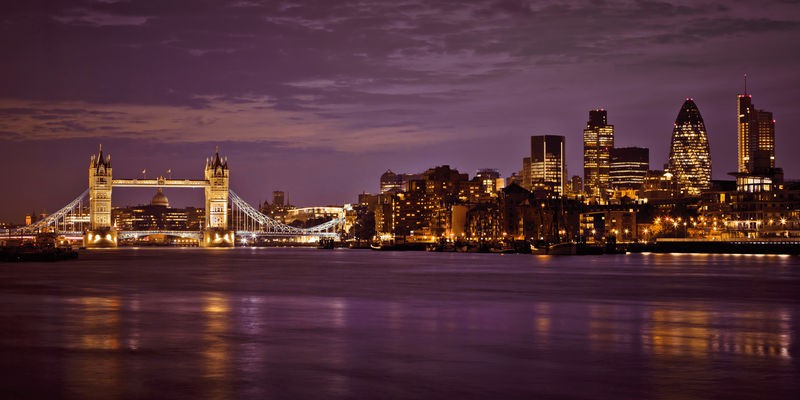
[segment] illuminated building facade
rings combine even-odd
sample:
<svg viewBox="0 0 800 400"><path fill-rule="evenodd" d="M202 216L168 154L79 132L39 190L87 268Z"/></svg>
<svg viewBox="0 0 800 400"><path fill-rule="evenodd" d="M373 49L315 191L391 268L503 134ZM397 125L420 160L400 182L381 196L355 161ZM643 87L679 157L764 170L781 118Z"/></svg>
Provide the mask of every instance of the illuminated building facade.
<svg viewBox="0 0 800 400"><path fill-rule="evenodd" d="M208 182L208 186L205 189L206 229L227 229L228 213L229 170L228 168L227 159L221 159L217 151L215 155L211 160L207 161L205 171L205 178Z"/></svg>
<svg viewBox="0 0 800 400"><path fill-rule="evenodd" d="M388 170L380 176L380 193L396 193L404 190L404 182L401 175L399 175L390 170Z"/></svg>
<svg viewBox="0 0 800 400"><path fill-rule="evenodd" d="M408 183L412 180L417 180L421 179L421 175L407 174L398 174L388 169L380 178L380 193L398 193L407 190Z"/></svg>
<svg viewBox="0 0 800 400"><path fill-rule="evenodd" d="M649 169L649 149L636 147L628 147L624 148L611 148L610 181L611 187L616 190L621 190L632 189L637 190L641 188L645 177Z"/></svg>
<svg viewBox="0 0 800 400"><path fill-rule="evenodd" d="M89 200L91 229L96 230L107 229L111 227L111 211L112 173L111 158L109 154L105 159L100 145L99 155L91 155L89 170Z"/></svg>
<svg viewBox="0 0 800 400"><path fill-rule="evenodd" d="M168 199L159 188L149 204L131 207L115 208L112 213L112 218L117 229L125 231L151 231L155 230L176 231L201 231L205 218L205 212L202 208L188 207L184 209L169 207Z"/></svg>
<svg viewBox="0 0 800 400"><path fill-rule="evenodd" d="M203 233L203 239L199 245L206 247L233 247L235 242L235 232L228 229L229 205L229 170L226 157L223 161L217 150L215 155L206 162L204 178L208 182L205 188L205 223Z"/></svg>
<svg viewBox="0 0 800 400"><path fill-rule="evenodd" d="M692 99L686 99L681 108L675 122L672 136L668 170L673 176L676 181L679 193L688 196L699 196L702 190L709 188L711 177L711 168L710 149L705 126L700 111Z"/></svg>
<svg viewBox="0 0 800 400"><path fill-rule="evenodd" d="M382 192L378 197L375 212L375 230L378 235L384 237L439 237L453 234L454 209L459 209L457 206L483 200L497 198L488 193L484 181L498 182L499 172L487 170L481 172L481 177L469 181L468 174L462 174L446 165L429 169L420 174L398 174L388 171L381 176ZM383 191L385 182L392 182L396 176L401 176L404 182L402 190L396 187ZM466 210L461 221L458 225L466 225ZM463 226L457 228L463 230Z"/></svg>
<svg viewBox="0 0 800 400"><path fill-rule="evenodd" d="M487 194L496 194L497 191L502 188L500 173L495 169L482 169L477 171L474 179L478 181L483 192Z"/></svg>
<svg viewBox="0 0 800 400"><path fill-rule="evenodd" d="M565 157L565 137L554 135L540 135L531 137L531 148L530 167L531 185L533 190L544 190L555 194L562 197L565 193L565 178L566 174Z"/></svg>
<svg viewBox="0 0 800 400"><path fill-rule="evenodd" d="M610 183L610 151L614 146L614 126L607 123L607 114L606 110L599 109L589 111L589 120L583 133L584 155L584 189L587 195L597 197L605 198L609 195Z"/></svg>
<svg viewBox="0 0 800 400"><path fill-rule="evenodd" d="M670 172L661 170L648 170L643 179L643 183L638 197L650 199L668 199L674 197L677 191L676 183L674 177Z"/></svg>
<svg viewBox="0 0 800 400"><path fill-rule="evenodd" d="M766 173L775 167L775 122L771 112L760 110L753 105L751 95L742 93L738 97L738 173L759 174Z"/></svg>
<svg viewBox="0 0 800 400"><path fill-rule="evenodd" d="M89 174L89 203L90 229L84 233L84 242L87 247L117 247L117 234L111 223L111 199L113 183L111 160L111 155L104 156L100 145L98 156L92 155L90 159Z"/></svg>

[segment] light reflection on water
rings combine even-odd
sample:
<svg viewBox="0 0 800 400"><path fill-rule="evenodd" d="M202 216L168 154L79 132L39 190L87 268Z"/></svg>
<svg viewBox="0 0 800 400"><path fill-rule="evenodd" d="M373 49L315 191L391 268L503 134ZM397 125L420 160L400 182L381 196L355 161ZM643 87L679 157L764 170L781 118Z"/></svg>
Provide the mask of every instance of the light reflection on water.
<svg viewBox="0 0 800 400"><path fill-rule="evenodd" d="M172 260L169 268L148 268L114 252L90 254L72 267L74 274L44 266L37 277L28 270L0 270L0 300L13 306L0 312L3 321L17 319L20 331L0 331L0 354L24 361L0 379L0 391L32 391L32 375L49 382L39 390L42 396L76 398L383 398L551 398L708 398L723 393L726 398L780 398L797 391L798 271L795 258L748 258L756 263L745 268L725 264L725 257L652 255L621 258L576 258L411 254L287 250L261 252L143 252L141 256ZM91 275L94 268L115 261L116 274ZM47 363L63 366L59 379L44 373ZM31 292L31 281L38 285L71 290Z"/></svg>
<svg viewBox="0 0 800 400"><path fill-rule="evenodd" d="M231 398L230 386L232 378L230 368L230 349L231 343L225 338L229 331L229 302L225 294L220 292L210 292L205 294L203 312L206 318L203 338L204 346L202 351L205 359L202 383L207 386L206 391L209 399L224 399Z"/></svg>
<svg viewBox="0 0 800 400"><path fill-rule="evenodd" d="M114 353L120 349L120 300L116 297L80 297L64 299L74 314L67 320L64 346L74 351L73 356L67 357L64 367L65 381L70 382L67 394L80 398L91 398L97 396L117 397L121 394L120 389L122 378L122 360Z"/></svg>
<svg viewBox="0 0 800 400"><path fill-rule="evenodd" d="M748 311L713 313L703 310L693 310L656 310L651 313L649 320L649 328L644 332L643 341L645 350L662 356L686 356L698 358L705 358L717 353L783 358L790 358L789 347L791 343L789 322L784 320L790 315L787 310L766 311L760 312ZM709 329L710 326L725 326L725 329Z"/></svg>

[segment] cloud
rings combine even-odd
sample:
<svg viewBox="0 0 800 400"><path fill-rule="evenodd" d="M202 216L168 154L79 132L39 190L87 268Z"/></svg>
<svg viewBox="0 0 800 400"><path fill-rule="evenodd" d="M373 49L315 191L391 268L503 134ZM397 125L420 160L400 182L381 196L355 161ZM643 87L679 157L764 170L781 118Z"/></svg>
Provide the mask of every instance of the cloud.
<svg viewBox="0 0 800 400"><path fill-rule="evenodd" d="M113 26L138 26L146 24L151 17L145 16L118 15L81 8L70 10L64 14L51 17L60 23L69 25L88 26L100 27Z"/></svg>
<svg viewBox="0 0 800 400"><path fill-rule="evenodd" d="M322 149L344 152L362 152L394 150L438 143L450 139L450 135L444 132L433 132L418 126L400 123L361 127L345 121L322 118L313 114L272 109L273 102L268 98L241 98L232 101L219 97L209 96L204 99L206 106L202 108L164 106L92 104L81 102L23 102L0 99L0 114L5 116L0 122L0 139L16 141L44 141L58 139L113 138L128 137L144 140L178 143L199 143L224 141L269 143L287 149Z"/></svg>
<svg viewBox="0 0 800 400"><path fill-rule="evenodd" d="M523 136L538 130L579 134L586 106L622 104L647 117L659 113L665 96L715 92L745 71L778 89L795 87L798 58L792 38L800 29L796 3L783 1L603 0L567 0L556 2L525 0L366 0L220 1L93 2L89 0L54 2L52 8L33 7L26 2L10 2L0 38L0 57L14 62L0 63L0 75L5 77L0 94L5 100L0 129L3 140L41 140L48 137L92 137L96 135L127 135L153 140L191 142L216 139L221 133L239 141L261 141L294 148L315 146L334 150L371 151L387 146L418 149L434 142L455 150L473 138L498 132ZM653 129L644 119L630 131L649 132ZM54 111L73 107L84 110L74 115ZM91 110L116 111L122 115L91 114ZM36 114L21 111L34 103Z"/></svg>

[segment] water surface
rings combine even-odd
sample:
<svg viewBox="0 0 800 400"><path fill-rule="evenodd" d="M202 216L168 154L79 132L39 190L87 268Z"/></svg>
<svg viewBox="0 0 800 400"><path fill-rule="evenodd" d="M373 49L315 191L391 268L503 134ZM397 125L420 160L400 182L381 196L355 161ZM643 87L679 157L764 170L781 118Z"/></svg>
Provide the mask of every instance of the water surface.
<svg viewBox="0 0 800 400"><path fill-rule="evenodd" d="M220 250L186 249L128 249L84 251L77 262L0 264L0 391L4 398L136 399L393 398L534 399L705 399L798 398L798 336L800 315L800 257L709 255L629 255L585 257L299 249L236 249Z"/></svg>

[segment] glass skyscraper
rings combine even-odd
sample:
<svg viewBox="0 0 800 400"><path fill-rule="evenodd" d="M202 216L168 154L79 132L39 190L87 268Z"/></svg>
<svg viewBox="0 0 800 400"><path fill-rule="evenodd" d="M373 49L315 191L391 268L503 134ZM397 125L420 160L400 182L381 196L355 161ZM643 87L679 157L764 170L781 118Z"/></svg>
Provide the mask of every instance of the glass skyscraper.
<svg viewBox="0 0 800 400"><path fill-rule="evenodd" d="M588 112L590 117L586 127L583 132L584 152L584 189L587 195L605 198L608 196L610 187L610 152L614 145L614 126L607 124L607 114L606 110L599 109Z"/></svg>
<svg viewBox="0 0 800 400"><path fill-rule="evenodd" d="M565 191L565 177L566 173L565 160L565 137L554 135L531 136L531 146L530 169L531 183L532 189L540 189L556 193L559 196L563 196Z"/></svg>
<svg viewBox="0 0 800 400"><path fill-rule="evenodd" d="M682 195L696 196L700 194L701 190L708 189L711 178L711 168L710 149L706 130L700 111L692 99L686 99L676 119L672 135L668 169L676 181L678 189Z"/></svg>
<svg viewBox="0 0 800 400"><path fill-rule="evenodd" d="M649 169L649 149L636 147L626 147L624 148L612 148L611 153L610 180L612 188L617 189L641 189L644 179Z"/></svg>

